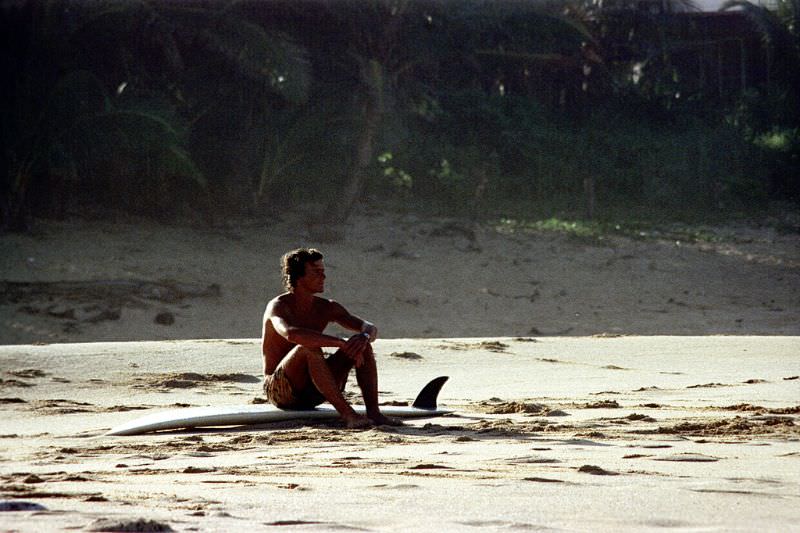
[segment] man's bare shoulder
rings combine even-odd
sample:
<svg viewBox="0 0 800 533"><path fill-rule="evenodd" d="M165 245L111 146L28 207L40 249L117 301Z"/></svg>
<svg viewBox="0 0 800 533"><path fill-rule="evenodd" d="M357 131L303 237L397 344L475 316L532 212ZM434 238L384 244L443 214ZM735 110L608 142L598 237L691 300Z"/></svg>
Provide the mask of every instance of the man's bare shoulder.
<svg viewBox="0 0 800 533"><path fill-rule="evenodd" d="M291 293L287 292L277 296L270 300L267 304L265 313L270 316L280 312L282 310L286 310L290 309Z"/></svg>
<svg viewBox="0 0 800 533"><path fill-rule="evenodd" d="M286 292L275 297L267 303L266 310L266 315L279 315L293 310L295 302L292 292ZM325 312L334 311L343 307L333 300L328 299L317 296L314 296L314 305L317 310L321 310Z"/></svg>

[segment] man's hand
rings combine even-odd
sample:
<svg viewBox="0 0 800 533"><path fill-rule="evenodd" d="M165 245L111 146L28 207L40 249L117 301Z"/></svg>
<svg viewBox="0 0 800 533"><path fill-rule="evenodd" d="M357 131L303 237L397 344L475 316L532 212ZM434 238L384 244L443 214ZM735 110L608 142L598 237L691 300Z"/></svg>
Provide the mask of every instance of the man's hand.
<svg viewBox="0 0 800 533"><path fill-rule="evenodd" d="M363 353L369 344L370 340L369 334L365 332L354 335L347 340L342 350L345 354L353 360L356 368L360 367L363 362Z"/></svg>
<svg viewBox="0 0 800 533"><path fill-rule="evenodd" d="M363 326L362 333L367 334L369 338L369 342L374 342L377 337L378 331L375 325L369 322L365 321Z"/></svg>

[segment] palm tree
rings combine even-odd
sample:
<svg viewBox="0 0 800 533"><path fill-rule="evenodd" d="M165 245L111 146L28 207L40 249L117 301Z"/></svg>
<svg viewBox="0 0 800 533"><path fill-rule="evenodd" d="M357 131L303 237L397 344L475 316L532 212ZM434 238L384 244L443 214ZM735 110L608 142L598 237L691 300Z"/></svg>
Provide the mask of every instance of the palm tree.
<svg viewBox="0 0 800 533"><path fill-rule="evenodd" d="M520 63L546 61L568 54L580 55L581 46L590 36L580 32L575 24L527 2L503 3L473 0L456 4L402 0L343 0L338 2L302 2L294 15L303 22L297 26L318 30L307 34L302 42L314 53L315 61L328 62L317 68L322 72L339 72L341 83L350 84L352 95L350 103L356 123L347 175L328 207L320 227L329 227L345 220L362 195L370 171L376 160L376 147L381 143L387 143L390 132L402 131L402 120L410 103L422 99L432 100L462 87L451 86L453 79L441 79L442 72L459 77L456 83L479 84L489 91L497 78L497 69L521 70Z"/></svg>
<svg viewBox="0 0 800 533"><path fill-rule="evenodd" d="M9 170L10 199L8 225L13 229L25 229L25 210L28 204L27 195L37 177L46 176L52 192L58 196L56 210L62 212L69 198L66 189L77 184L82 174L91 174L93 169L113 160L118 169L135 161L145 161L159 176L188 178L201 188L206 186L205 178L184 147L184 137L175 126L158 113L140 104L136 107L120 103L118 98L108 93L98 78L88 71L76 70L65 74L53 87L27 136L20 137L12 147L12 164Z"/></svg>
<svg viewBox="0 0 800 533"><path fill-rule="evenodd" d="M187 177L193 186L206 187L205 179L188 148L189 131L203 115L224 106L221 97L251 102L245 108L261 112L270 105L270 98L299 103L306 99L310 76L305 52L287 37L270 32L227 9L145 1L78 4L64 0L49 0L41 2L31 1L2 13L4 30L8 28L12 47L3 58L8 75L3 85L3 156L8 170L2 181L7 203L2 210L4 225L22 229L30 205L28 192L33 186L43 190L55 174L75 183L103 164L137 165L154 182ZM116 175L112 167L105 172Z"/></svg>

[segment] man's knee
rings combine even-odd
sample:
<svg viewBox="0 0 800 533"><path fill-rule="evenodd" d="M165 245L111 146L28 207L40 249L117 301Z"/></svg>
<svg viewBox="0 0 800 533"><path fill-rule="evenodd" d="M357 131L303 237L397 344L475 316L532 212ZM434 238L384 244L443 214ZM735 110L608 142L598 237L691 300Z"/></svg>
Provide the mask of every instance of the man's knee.
<svg viewBox="0 0 800 533"><path fill-rule="evenodd" d="M301 346L297 346L294 350L296 355L304 358L322 358L324 354L321 348L313 348Z"/></svg>
<svg viewBox="0 0 800 533"><path fill-rule="evenodd" d="M301 346L295 346L289 353L280 364L279 366L284 368L294 376L299 372L305 372L309 365L315 361L323 359L323 353L321 349L317 348L309 348Z"/></svg>

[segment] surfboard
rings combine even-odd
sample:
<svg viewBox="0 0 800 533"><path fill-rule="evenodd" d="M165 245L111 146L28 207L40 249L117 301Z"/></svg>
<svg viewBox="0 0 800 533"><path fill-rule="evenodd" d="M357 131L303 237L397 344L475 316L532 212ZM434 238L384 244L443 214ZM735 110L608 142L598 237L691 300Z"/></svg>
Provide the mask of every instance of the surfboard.
<svg viewBox="0 0 800 533"><path fill-rule="evenodd" d="M266 404L256 405L234 405L185 408L162 411L141 417L111 429L107 434L114 436L137 435L159 431L203 427L220 427L250 425L298 419L328 419L340 417L338 413L333 407L326 405L307 410L285 410ZM443 375L430 381L420 392L411 406L381 406L381 412L391 417L408 418L424 418L441 416L453 411L439 409L437 405L438 394L448 377ZM366 411L364 406L353 406L356 412L363 415Z"/></svg>

